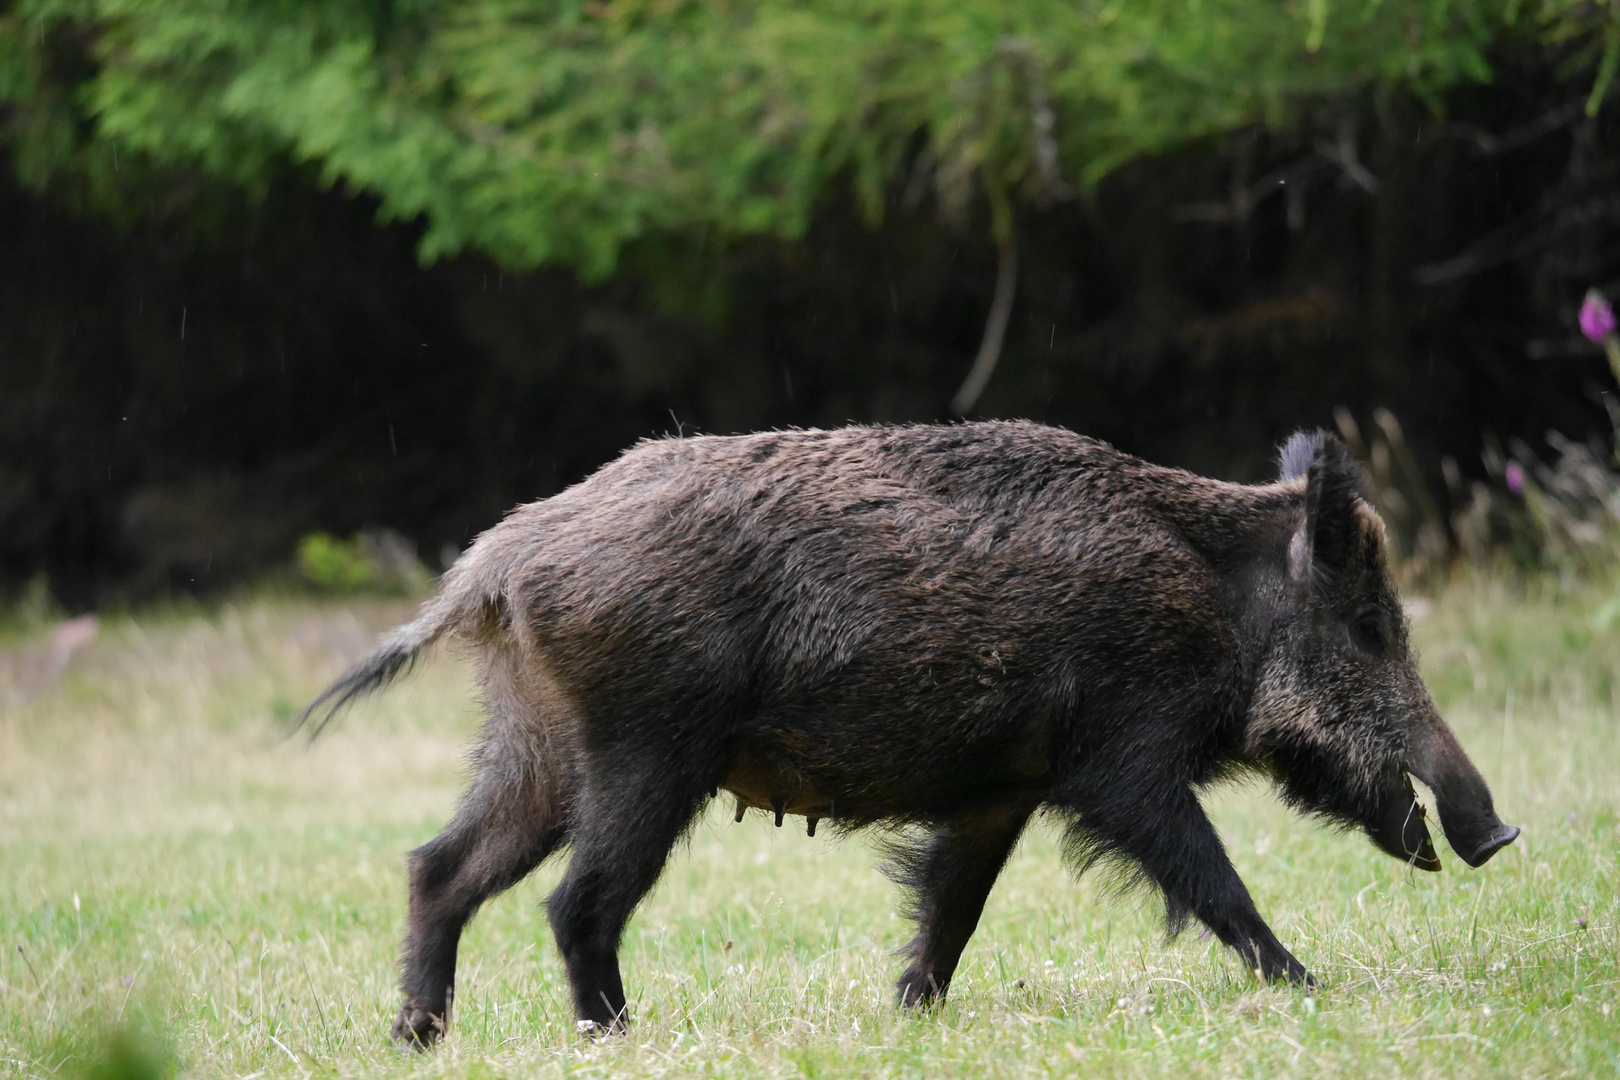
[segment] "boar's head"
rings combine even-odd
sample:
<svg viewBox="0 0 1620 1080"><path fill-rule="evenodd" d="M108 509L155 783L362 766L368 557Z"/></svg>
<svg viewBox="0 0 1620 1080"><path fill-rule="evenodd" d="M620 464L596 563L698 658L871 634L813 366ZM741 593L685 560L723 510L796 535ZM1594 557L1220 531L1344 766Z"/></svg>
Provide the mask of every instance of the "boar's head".
<svg viewBox="0 0 1620 1080"><path fill-rule="evenodd" d="M1299 509L1290 516L1283 580L1277 594L1247 725L1247 754L1275 777L1286 800L1303 811L1365 830L1381 849L1423 870L1441 869L1409 777L1417 777L1433 791L1447 840L1460 857L1476 868L1517 837L1519 829L1500 822L1486 784L1438 712L1415 666L1403 612L1389 568L1383 522L1358 493L1361 468L1342 443L1330 435L1301 433L1283 448L1281 481L1304 489Z"/></svg>

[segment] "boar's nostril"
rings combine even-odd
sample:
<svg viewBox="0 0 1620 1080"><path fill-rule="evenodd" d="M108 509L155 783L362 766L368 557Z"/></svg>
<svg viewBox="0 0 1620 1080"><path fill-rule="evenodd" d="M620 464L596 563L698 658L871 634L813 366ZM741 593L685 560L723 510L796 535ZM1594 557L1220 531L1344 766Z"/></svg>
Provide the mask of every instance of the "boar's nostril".
<svg viewBox="0 0 1620 1080"><path fill-rule="evenodd" d="M1502 825L1477 849L1469 856L1464 856L1470 866L1476 868L1483 865L1498 851L1514 842L1520 834L1521 830L1518 826Z"/></svg>

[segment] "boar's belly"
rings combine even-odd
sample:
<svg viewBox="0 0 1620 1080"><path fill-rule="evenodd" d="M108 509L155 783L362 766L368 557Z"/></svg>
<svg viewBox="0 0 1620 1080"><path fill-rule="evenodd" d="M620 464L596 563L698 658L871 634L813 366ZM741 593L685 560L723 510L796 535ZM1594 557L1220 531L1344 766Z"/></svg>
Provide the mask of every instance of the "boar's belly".
<svg viewBox="0 0 1620 1080"><path fill-rule="evenodd" d="M737 753L722 785L746 807L773 810L780 806L785 814L831 819L838 808L832 798L816 789L808 778L798 771L778 766L745 747Z"/></svg>
<svg viewBox="0 0 1620 1080"><path fill-rule="evenodd" d="M738 799L742 807L864 824L886 819L910 819L946 816L966 806L987 802L1038 802L1050 783L1049 770L1030 744L1011 746L980 746L977 753L938 756L871 753L862 763L846 760L839 766L826 761L794 768L794 756L777 747L766 751L746 745L736 753L721 785Z"/></svg>

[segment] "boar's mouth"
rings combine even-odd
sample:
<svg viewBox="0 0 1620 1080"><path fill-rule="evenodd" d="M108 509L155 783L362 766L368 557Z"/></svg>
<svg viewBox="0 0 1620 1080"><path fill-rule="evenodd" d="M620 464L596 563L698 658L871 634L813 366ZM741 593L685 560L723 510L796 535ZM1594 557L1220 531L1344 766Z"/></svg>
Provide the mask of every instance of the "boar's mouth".
<svg viewBox="0 0 1620 1080"><path fill-rule="evenodd" d="M1417 798L1405 771L1399 773L1399 785L1387 784L1377 822L1369 823L1368 831L1375 844L1388 854L1421 870L1436 872L1442 869L1426 824L1426 811Z"/></svg>

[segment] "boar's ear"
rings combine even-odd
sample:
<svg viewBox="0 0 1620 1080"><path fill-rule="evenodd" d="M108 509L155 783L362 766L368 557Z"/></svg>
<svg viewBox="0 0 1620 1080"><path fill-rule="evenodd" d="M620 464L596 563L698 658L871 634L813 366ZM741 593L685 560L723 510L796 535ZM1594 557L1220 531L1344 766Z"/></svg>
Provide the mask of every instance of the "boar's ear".
<svg viewBox="0 0 1620 1080"><path fill-rule="evenodd" d="M1349 569L1359 543L1359 526L1355 509L1361 477L1360 464L1338 438L1323 431L1295 433L1281 451L1281 479L1285 481L1306 477L1305 520L1289 547L1289 572L1294 579L1325 587Z"/></svg>

